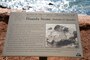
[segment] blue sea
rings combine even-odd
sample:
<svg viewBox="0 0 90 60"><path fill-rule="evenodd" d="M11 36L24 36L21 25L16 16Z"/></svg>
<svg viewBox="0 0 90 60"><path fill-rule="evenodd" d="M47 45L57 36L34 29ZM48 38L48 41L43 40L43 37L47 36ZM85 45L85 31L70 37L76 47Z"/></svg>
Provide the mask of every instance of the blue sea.
<svg viewBox="0 0 90 60"><path fill-rule="evenodd" d="M5 0L0 0L0 5L1 5L8 8L13 9L22 9L27 11L28 12L42 11L47 12L66 12L70 13L74 12L79 14L83 14L90 15L90 0L22 0L16 1L18 0L10 1L12 0L7 0L3 1Z"/></svg>

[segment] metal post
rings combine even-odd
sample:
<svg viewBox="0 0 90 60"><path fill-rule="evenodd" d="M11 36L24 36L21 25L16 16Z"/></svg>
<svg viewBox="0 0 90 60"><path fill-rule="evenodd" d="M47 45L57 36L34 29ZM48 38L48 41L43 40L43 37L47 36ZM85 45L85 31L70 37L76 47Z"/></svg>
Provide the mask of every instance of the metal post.
<svg viewBox="0 0 90 60"><path fill-rule="evenodd" d="M39 60L47 60L47 57L39 57Z"/></svg>

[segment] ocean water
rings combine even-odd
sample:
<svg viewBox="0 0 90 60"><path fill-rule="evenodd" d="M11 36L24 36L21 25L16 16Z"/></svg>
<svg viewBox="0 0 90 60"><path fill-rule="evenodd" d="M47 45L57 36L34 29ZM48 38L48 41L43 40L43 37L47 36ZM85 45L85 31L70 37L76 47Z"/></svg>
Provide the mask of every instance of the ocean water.
<svg viewBox="0 0 90 60"><path fill-rule="evenodd" d="M27 12L34 12L38 11L49 12L57 12L55 13L59 12L57 13L62 12L73 13L74 12L79 14L83 14L90 15L90 0L22 0L16 1L18 0L10 1L12 0L7 0L3 1L5 0L0 0L0 5L1 5L8 8L13 9L18 9L25 10Z"/></svg>

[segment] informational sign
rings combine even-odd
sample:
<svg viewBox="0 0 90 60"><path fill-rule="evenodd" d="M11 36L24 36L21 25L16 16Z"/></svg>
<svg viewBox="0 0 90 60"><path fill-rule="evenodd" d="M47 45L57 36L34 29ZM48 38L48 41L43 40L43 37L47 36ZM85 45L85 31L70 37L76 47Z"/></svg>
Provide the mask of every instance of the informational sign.
<svg viewBox="0 0 90 60"><path fill-rule="evenodd" d="M78 20L78 18L77 14L73 13L34 13L18 12L12 12L10 16L7 32L6 39L5 41L3 55L6 56L58 56L75 57L81 57L83 56L81 43L80 36Z"/></svg>

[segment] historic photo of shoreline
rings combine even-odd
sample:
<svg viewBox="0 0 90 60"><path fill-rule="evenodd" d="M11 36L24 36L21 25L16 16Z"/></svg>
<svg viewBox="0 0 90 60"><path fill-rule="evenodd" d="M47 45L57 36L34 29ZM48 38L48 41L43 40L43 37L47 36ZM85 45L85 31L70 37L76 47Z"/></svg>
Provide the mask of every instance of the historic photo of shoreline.
<svg viewBox="0 0 90 60"><path fill-rule="evenodd" d="M78 48L79 46L78 47L79 43L79 42L77 38L77 33L75 24L46 24L46 40L45 38L46 42L46 47L52 47L59 48L57 47L62 48L60 47L67 48Z"/></svg>

